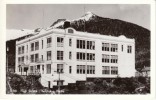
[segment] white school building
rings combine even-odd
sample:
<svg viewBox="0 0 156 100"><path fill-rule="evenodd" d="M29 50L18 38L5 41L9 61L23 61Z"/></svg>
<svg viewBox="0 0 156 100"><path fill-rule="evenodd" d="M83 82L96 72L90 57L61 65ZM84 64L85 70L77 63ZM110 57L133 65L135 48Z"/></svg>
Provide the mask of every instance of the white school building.
<svg viewBox="0 0 156 100"><path fill-rule="evenodd" d="M46 87L50 87L57 86L60 79L60 85L68 85L68 83L74 83L77 81L84 81L88 78L114 78L118 76L121 77L128 77L135 76L135 40L124 37L126 36L121 36L117 37L113 36L101 35L97 33L90 33L77 31L70 27L65 29L55 29L41 30L41 32L35 35L16 42L16 65L15 70L17 74L22 75L35 75L40 74L41 78L40 80L42 85Z"/></svg>

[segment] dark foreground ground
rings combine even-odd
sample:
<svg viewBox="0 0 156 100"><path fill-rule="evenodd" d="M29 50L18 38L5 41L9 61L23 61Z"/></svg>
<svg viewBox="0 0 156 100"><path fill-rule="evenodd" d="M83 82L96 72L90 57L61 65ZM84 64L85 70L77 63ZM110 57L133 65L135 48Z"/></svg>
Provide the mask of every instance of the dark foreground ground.
<svg viewBox="0 0 156 100"><path fill-rule="evenodd" d="M61 87L61 94L149 94L150 92L150 78L148 77L138 77L124 78L116 77L118 78L110 79L98 79L100 78L89 79L85 82L86 81L81 81L77 82L74 84L70 84L67 86L65 86ZM32 76L22 77L16 74L12 73L7 73L6 88L6 93L9 94L57 94L57 91L58 87L52 88L54 89L45 88L40 84L39 80L40 76Z"/></svg>

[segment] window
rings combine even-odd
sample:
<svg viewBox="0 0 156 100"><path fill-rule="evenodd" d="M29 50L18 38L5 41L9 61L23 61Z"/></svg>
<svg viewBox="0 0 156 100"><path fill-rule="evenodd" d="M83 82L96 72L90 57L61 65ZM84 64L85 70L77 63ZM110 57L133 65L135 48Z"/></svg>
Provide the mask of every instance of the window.
<svg viewBox="0 0 156 100"><path fill-rule="evenodd" d="M18 57L18 62L19 64L24 63L24 56L20 57Z"/></svg>
<svg viewBox="0 0 156 100"><path fill-rule="evenodd" d="M63 60L63 51L57 51L57 60Z"/></svg>
<svg viewBox="0 0 156 100"><path fill-rule="evenodd" d="M39 42L37 41L38 42L31 43L31 51L38 50L39 50Z"/></svg>
<svg viewBox="0 0 156 100"><path fill-rule="evenodd" d="M43 48L43 39L42 41L42 50Z"/></svg>
<svg viewBox="0 0 156 100"><path fill-rule="evenodd" d="M47 48L50 47L51 47L51 43L52 41L50 36L48 39L47 37Z"/></svg>
<svg viewBox="0 0 156 100"><path fill-rule="evenodd" d="M51 60L51 51L47 51L47 60Z"/></svg>
<svg viewBox="0 0 156 100"><path fill-rule="evenodd" d="M87 61L95 61L95 54L93 53L87 53Z"/></svg>
<svg viewBox="0 0 156 100"><path fill-rule="evenodd" d="M31 55L30 59L32 59L29 61L34 62L34 55Z"/></svg>
<svg viewBox="0 0 156 100"><path fill-rule="evenodd" d="M105 54L102 54L102 62L107 63L109 63L110 56Z"/></svg>
<svg viewBox="0 0 156 100"><path fill-rule="evenodd" d="M91 65L87 65L87 74L95 74L95 66Z"/></svg>
<svg viewBox="0 0 156 100"><path fill-rule="evenodd" d="M77 48L84 49L85 49L86 43L85 45L85 40L77 40Z"/></svg>
<svg viewBox="0 0 156 100"><path fill-rule="evenodd" d="M71 75L72 71L72 66L69 66L69 72Z"/></svg>
<svg viewBox="0 0 156 100"><path fill-rule="evenodd" d="M57 47L63 47L63 38L61 37L57 37Z"/></svg>
<svg viewBox="0 0 156 100"><path fill-rule="evenodd" d="M85 65L77 65L77 74L85 74Z"/></svg>
<svg viewBox="0 0 156 100"><path fill-rule="evenodd" d="M21 62L24 63L24 56L21 57Z"/></svg>
<svg viewBox="0 0 156 100"><path fill-rule="evenodd" d="M121 47L121 48L123 52L123 44Z"/></svg>
<svg viewBox="0 0 156 100"><path fill-rule="evenodd" d="M18 57L18 64L22 63L21 62L20 57Z"/></svg>
<svg viewBox="0 0 156 100"><path fill-rule="evenodd" d="M69 46L72 46L72 39L70 37L69 42Z"/></svg>
<svg viewBox="0 0 156 100"><path fill-rule="evenodd" d="M102 51L109 51L109 48L110 44L108 43L102 43Z"/></svg>
<svg viewBox="0 0 156 100"><path fill-rule="evenodd" d="M34 71L34 67L32 66L30 66L30 73L33 73Z"/></svg>
<svg viewBox="0 0 156 100"><path fill-rule="evenodd" d="M24 46L20 46L22 47L18 47L18 54L24 54Z"/></svg>
<svg viewBox="0 0 156 100"><path fill-rule="evenodd" d="M69 52L69 59L72 59L72 52Z"/></svg>
<svg viewBox="0 0 156 100"><path fill-rule="evenodd" d="M47 64L47 74L51 74L51 64Z"/></svg>
<svg viewBox="0 0 156 100"><path fill-rule="evenodd" d="M37 54L35 54L35 62L39 61L39 55Z"/></svg>
<svg viewBox="0 0 156 100"><path fill-rule="evenodd" d="M42 74L44 74L44 65L42 65Z"/></svg>
<svg viewBox="0 0 156 100"><path fill-rule="evenodd" d="M118 50L118 45L116 44L111 44L111 52L117 52Z"/></svg>
<svg viewBox="0 0 156 100"><path fill-rule="evenodd" d="M24 46L22 46L22 50L21 54L24 54Z"/></svg>
<svg viewBox="0 0 156 100"><path fill-rule="evenodd" d="M127 53L132 53L132 46L127 46Z"/></svg>
<svg viewBox="0 0 156 100"><path fill-rule="evenodd" d="M30 56L30 61L33 62L38 62L39 60L39 54L33 54L31 55Z"/></svg>
<svg viewBox="0 0 156 100"><path fill-rule="evenodd" d="M118 56L116 55L111 55L111 63L118 63Z"/></svg>
<svg viewBox="0 0 156 100"><path fill-rule="evenodd" d="M94 50L95 50L95 42L93 41L87 41L87 49Z"/></svg>
<svg viewBox="0 0 156 100"><path fill-rule="evenodd" d="M18 47L18 54L21 54L21 47Z"/></svg>
<svg viewBox="0 0 156 100"><path fill-rule="evenodd" d="M68 29L68 33L74 33L73 29Z"/></svg>
<svg viewBox="0 0 156 100"><path fill-rule="evenodd" d="M43 62L43 55L41 55L41 59Z"/></svg>
<svg viewBox="0 0 156 100"><path fill-rule="evenodd" d="M27 46L27 53L28 51L28 44Z"/></svg>
<svg viewBox="0 0 156 100"><path fill-rule="evenodd" d="M35 42L35 50L39 50L39 42L37 42L39 41Z"/></svg>
<svg viewBox="0 0 156 100"><path fill-rule="evenodd" d="M114 66L112 66L111 69L111 74L116 75L118 74L118 67Z"/></svg>
<svg viewBox="0 0 156 100"><path fill-rule="evenodd" d="M63 73L63 64L57 64L57 72L59 73Z"/></svg>
<svg viewBox="0 0 156 100"><path fill-rule="evenodd" d="M77 52L77 60L85 60L85 53L81 52Z"/></svg>
<svg viewBox="0 0 156 100"><path fill-rule="evenodd" d="M80 40L77 40L77 48L80 48Z"/></svg>
<svg viewBox="0 0 156 100"><path fill-rule="evenodd" d="M108 66L102 66L102 74L110 74L110 67Z"/></svg>
<svg viewBox="0 0 156 100"><path fill-rule="evenodd" d="M34 43L31 43L31 51L34 51Z"/></svg>
<svg viewBox="0 0 156 100"><path fill-rule="evenodd" d="M85 49L85 40L82 40L83 45L82 43L83 46L83 49Z"/></svg>
<svg viewBox="0 0 156 100"><path fill-rule="evenodd" d="M40 65L37 65L37 73L40 73Z"/></svg>

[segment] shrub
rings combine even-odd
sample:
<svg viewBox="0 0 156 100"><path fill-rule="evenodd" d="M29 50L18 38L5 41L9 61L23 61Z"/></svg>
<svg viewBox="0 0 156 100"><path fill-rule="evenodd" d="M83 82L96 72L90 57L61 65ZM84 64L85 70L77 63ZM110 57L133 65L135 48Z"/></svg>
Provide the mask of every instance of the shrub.
<svg viewBox="0 0 156 100"><path fill-rule="evenodd" d="M142 83L142 84L146 84L146 78L141 76L140 76L138 77L138 81Z"/></svg>
<svg viewBox="0 0 156 100"><path fill-rule="evenodd" d="M17 91L17 93L22 93L21 90L25 85L25 81L24 80L20 75L16 74L11 74L11 73L7 76L10 77L10 84L13 89Z"/></svg>

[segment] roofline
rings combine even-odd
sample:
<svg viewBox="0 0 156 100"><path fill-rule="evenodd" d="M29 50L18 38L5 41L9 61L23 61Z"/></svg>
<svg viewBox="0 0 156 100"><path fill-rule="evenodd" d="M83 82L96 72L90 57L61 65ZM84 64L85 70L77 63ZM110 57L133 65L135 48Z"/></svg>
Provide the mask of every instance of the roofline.
<svg viewBox="0 0 156 100"><path fill-rule="evenodd" d="M74 36L85 37L90 38L101 39L120 42L134 43L135 45L135 39L131 39L126 37L124 38L120 36L116 37L118 36L101 35L103 34L97 33L92 33L86 32L76 31L74 28L70 27L69 28L63 29L57 29L59 28L45 30L41 30L40 33L39 33L35 35L24 39L19 41L16 41L16 45L19 45L26 42L31 41L44 36L51 34L61 34ZM68 29L72 29L74 30L74 34L70 33L67 33L66 30Z"/></svg>

